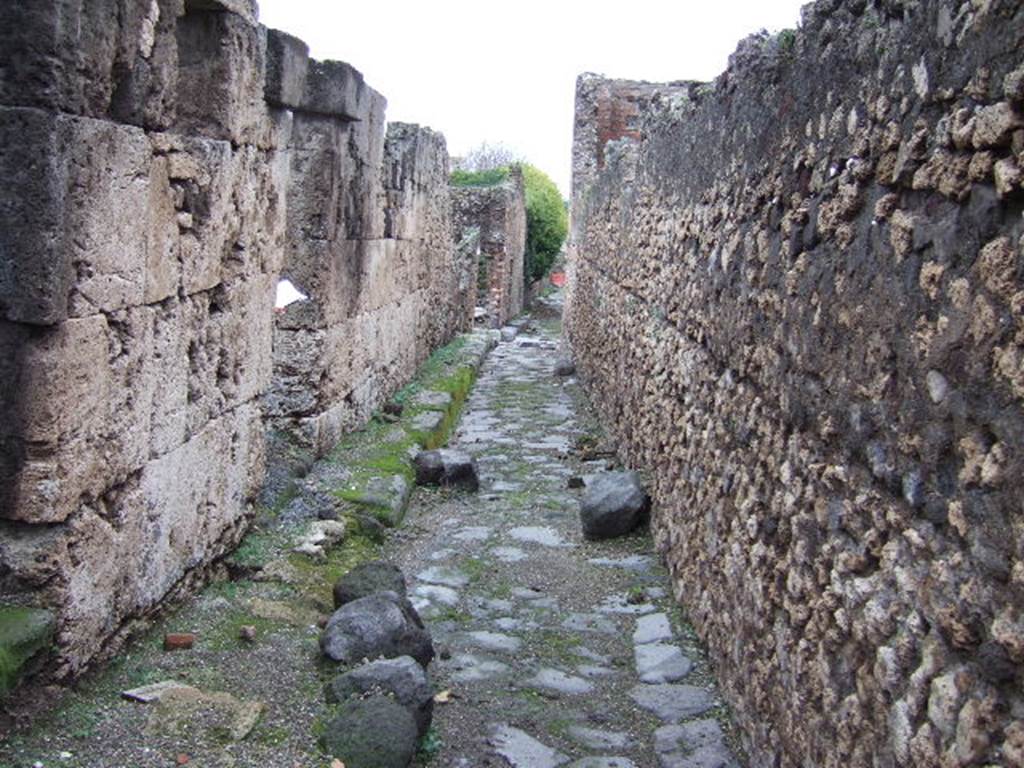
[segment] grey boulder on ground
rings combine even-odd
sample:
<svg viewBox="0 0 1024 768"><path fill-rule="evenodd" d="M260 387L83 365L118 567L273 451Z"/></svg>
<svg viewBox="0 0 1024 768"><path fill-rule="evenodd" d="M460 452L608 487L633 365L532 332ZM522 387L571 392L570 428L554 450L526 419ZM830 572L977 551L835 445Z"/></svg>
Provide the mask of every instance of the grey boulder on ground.
<svg viewBox="0 0 1024 768"><path fill-rule="evenodd" d="M603 539L616 537L629 533L641 522L649 501L637 474L631 471L604 473L596 476L589 482L581 503L580 513L584 536L589 539Z"/></svg>
<svg viewBox="0 0 1024 768"><path fill-rule="evenodd" d="M396 658L374 661L339 675L326 685L325 692L328 703L337 703L354 696L362 696L369 693L379 693L393 696L396 701L408 710L416 722L419 734L422 738L431 724L433 708L433 691L425 670L411 657L404 656Z"/></svg>
<svg viewBox="0 0 1024 768"><path fill-rule="evenodd" d="M478 471L475 460L467 454L449 449L421 451L415 458L416 482L420 485L438 485L458 487L475 492L479 487Z"/></svg>
<svg viewBox="0 0 1024 768"><path fill-rule="evenodd" d="M326 725L321 740L325 750L351 768L407 768L414 756L419 742L419 734L415 720L408 710L392 698L385 696L372 696L365 699L348 699L340 704L335 715Z"/></svg>
<svg viewBox="0 0 1024 768"><path fill-rule="evenodd" d="M561 377L567 377L573 375L576 369L574 362L570 358L562 357L556 361L554 369L554 375Z"/></svg>
<svg viewBox="0 0 1024 768"><path fill-rule="evenodd" d="M335 608L339 608L347 603L380 592L393 592L404 598L406 594L406 583L401 570L395 565L379 560L365 563L355 567L339 579L333 590Z"/></svg>
<svg viewBox="0 0 1024 768"><path fill-rule="evenodd" d="M320 643L323 653L332 660L347 664L354 664L364 659L391 658L408 655L425 667L435 657L431 636L410 602L393 592L380 592L345 604L332 615L321 636Z"/></svg>

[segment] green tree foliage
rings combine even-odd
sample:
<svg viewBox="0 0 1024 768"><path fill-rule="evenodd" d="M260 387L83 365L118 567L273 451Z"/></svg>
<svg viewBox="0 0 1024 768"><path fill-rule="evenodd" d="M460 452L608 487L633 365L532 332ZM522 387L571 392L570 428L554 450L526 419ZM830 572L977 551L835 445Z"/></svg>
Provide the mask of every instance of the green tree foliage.
<svg viewBox="0 0 1024 768"><path fill-rule="evenodd" d="M466 187L475 187L490 186L502 183L509 177L510 171L508 167L502 167L486 170L472 171L457 169L452 171L450 175L450 182L453 186Z"/></svg>
<svg viewBox="0 0 1024 768"><path fill-rule="evenodd" d="M525 262L526 281L540 280L548 272L560 251L568 231L568 214L563 200L555 183L543 172L529 164L522 164L522 170L526 196L527 230Z"/></svg>
<svg viewBox="0 0 1024 768"><path fill-rule="evenodd" d="M484 155L483 150L476 150L467 157L477 158L472 161L476 170L457 169L452 171L449 182L454 186L490 186L502 183L509 178L512 167L518 166L521 170L524 182L527 223L524 275L527 282L540 279L546 275L560 251L568 232L568 216L565 204L555 183L542 171L527 163L518 163L494 167L478 167L487 164L476 155Z"/></svg>

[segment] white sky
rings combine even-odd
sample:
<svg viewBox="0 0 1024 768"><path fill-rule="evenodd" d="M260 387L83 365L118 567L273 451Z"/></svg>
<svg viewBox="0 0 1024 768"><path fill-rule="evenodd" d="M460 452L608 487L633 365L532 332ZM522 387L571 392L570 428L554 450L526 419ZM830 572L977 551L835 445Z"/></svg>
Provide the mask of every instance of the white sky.
<svg viewBox="0 0 1024 768"><path fill-rule="evenodd" d="M740 38L764 28L775 31L796 25L803 0L628 0L606 9L593 0L525 0L504 4L462 0L415 1L405 0L259 0L261 21L306 40L315 58L344 60L363 72L368 83L388 99L387 120L425 124L446 134L450 155L458 156L483 142L503 144L549 174L567 196L569 185L575 77L582 72L596 72L612 77L661 81L685 79L710 80L720 74Z"/></svg>

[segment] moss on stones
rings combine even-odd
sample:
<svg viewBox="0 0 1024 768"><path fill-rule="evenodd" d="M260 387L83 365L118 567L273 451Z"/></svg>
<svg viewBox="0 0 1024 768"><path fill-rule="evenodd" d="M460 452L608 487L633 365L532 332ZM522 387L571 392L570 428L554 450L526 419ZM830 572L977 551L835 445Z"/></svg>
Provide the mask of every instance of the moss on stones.
<svg viewBox="0 0 1024 768"><path fill-rule="evenodd" d="M14 687L29 662L48 647L52 640L56 624L54 615L50 611L24 607L6 607L0 607L0 696L3 696Z"/></svg>

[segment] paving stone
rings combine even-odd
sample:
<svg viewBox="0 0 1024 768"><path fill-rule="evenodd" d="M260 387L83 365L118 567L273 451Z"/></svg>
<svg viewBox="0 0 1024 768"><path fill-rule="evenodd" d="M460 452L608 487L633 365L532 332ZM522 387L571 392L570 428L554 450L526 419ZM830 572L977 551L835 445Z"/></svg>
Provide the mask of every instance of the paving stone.
<svg viewBox="0 0 1024 768"><path fill-rule="evenodd" d="M523 731L507 725L500 724L495 726L490 742L496 754L504 758L514 768L555 768L569 762L569 757L549 747Z"/></svg>
<svg viewBox="0 0 1024 768"><path fill-rule="evenodd" d="M459 593L454 589L442 585L430 584L420 584L412 590L414 596L431 603L438 603L448 606L455 606L459 601Z"/></svg>
<svg viewBox="0 0 1024 768"><path fill-rule="evenodd" d="M457 683L469 683L487 680L504 675L510 671L509 666L496 660L472 654L458 654L449 663L455 669L450 678Z"/></svg>
<svg viewBox="0 0 1024 768"><path fill-rule="evenodd" d="M562 623L563 628L575 631L586 632L591 632L612 635L619 634L619 625L608 616L592 613L572 613Z"/></svg>
<svg viewBox="0 0 1024 768"><path fill-rule="evenodd" d="M527 559L528 555L521 549L514 547L495 547L489 551L496 558L504 562L511 563L519 562L523 560Z"/></svg>
<svg viewBox="0 0 1024 768"><path fill-rule="evenodd" d="M641 684L631 689L628 694L640 707L654 714L660 719L667 722L674 722L702 714L716 705L715 701L707 690L693 686L681 684Z"/></svg>
<svg viewBox="0 0 1024 768"><path fill-rule="evenodd" d="M634 650L636 667L638 676L642 682L651 684L670 683L680 680L690 672L693 665L691 660L683 654L677 646L657 643L636 646Z"/></svg>
<svg viewBox="0 0 1024 768"><path fill-rule="evenodd" d="M653 612L657 609L652 604L644 602L638 603L631 602L630 596L622 594L608 596L597 606L597 610L606 613L611 613L627 615L641 615Z"/></svg>
<svg viewBox="0 0 1024 768"><path fill-rule="evenodd" d="M654 557L646 555L631 555L617 558L609 557L590 558L587 562L595 565L618 568L634 571L643 572L648 572L656 567L657 563Z"/></svg>
<svg viewBox="0 0 1024 768"><path fill-rule="evenodd" d="M640 645L672 639L672 632L667 613L657 613L639 617L633 635L633 643Z"/></svg>
<svg viewBox="0 0 1024 768"><path fill-rule="evenodd" d="M583 746L596 751L605 750L622 750L631 747L631 740L627 734L606 730L589 728L584 726L575 725L569 727L567 732L570 738Z"/></svg>
<svg viewBox="0 0 1024 768"><path fill-rule="evenodd" d="M654 736L655 749L661 768L739 768L739 764L725 743L720 724L714 719L704 719L676 725L667 725L656 730Z"/></svg>
<svg viewBox="0 0 1024 768"><path fill-rule="evenodd" d="M433 566L417 574L416 577L419 581L451 587L459 588L464 587L468 584L470 580L468 576L457 569L445 566Z"/></svg>
<svg viewBox="0 0 1024 768"><path fill-rule="evenodd" d="M574 676L553 668L542 668L533 677L526 680L524 684L529 687L545 689L561 693L576 695L587 693L593 690L593 684L583 678Z"/></svg>
<svg viewBox="0 0 1024 768"><path fill-rule="evenodd" d="M489 538L492 532L492 528L481 526L474 526L461 529L452 537L461 541L484 541Z"/></svg>
<svg viewBox="0 0 1024 768"><path fill-rule="evenodd" d="M589 660L598 664L608 664L611 662L611 658L607 655L596 652L586 646L579 646L574 649L575 655Z"/></svg>
<svg viewBox="0 0 1024 768"><path fill-rule="evenodd" d="M512 529L508 532L511 537L519 541L539 544L544 546L558 548L571 546L557 531L552 528L543 526L520 526Z"/></svg>
<svg viewBox="0 0 1024 768"><path fill-rule="evenodd" d="M451 394L447 392L439 391L424 390L418 393L413 399L413 404L423 406L437 410L445 411L452 405L453 401Z"/></svg>
<svg viewBox="0 0 1024 768"><path fill-rule="evenodd" d="M485 650L509 653L516 653L522 646L522 641L518 638L506 634L488 631L475 631L464 634L465 643Z"/></svg>
<svg viewBox="0 0 1024 768"><path fill-rule="evenodd" d="M608 677L614 675L615 671L607 667L592 665L581 665L576 668L577 673L586 678L594 679Z"/></svg>

